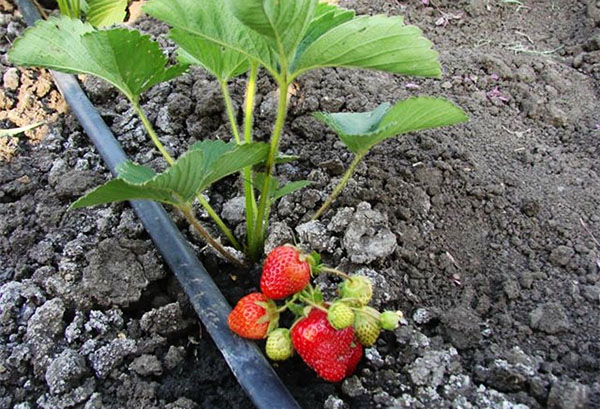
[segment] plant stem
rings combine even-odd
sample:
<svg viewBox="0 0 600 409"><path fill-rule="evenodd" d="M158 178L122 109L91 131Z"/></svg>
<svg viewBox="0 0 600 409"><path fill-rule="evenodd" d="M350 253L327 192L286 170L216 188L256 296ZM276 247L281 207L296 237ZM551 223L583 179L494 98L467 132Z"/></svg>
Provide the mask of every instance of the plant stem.
<svg viewBox="0 0 600 409"><path fill-rule="evenodd" d="M317 304L310 300L306 299L306 298L301 296L300 299L300 300L313 307L321 310L327 313L328 311L328 309L322 306Z"/></svg>
<svg viewBox="0 0 600 409"><path fill-rule="evenodd" d="M295 293L292 298L285 302L285 304L281 307L276 310L280 313L281 313L288 309L290 305L294 303L299 297L298 293Z"/></svg>
<svg viewBox="0 0 600 409"><path fill-rule="evenodd" d="M165 148L158 138L157 134L151 124L141 107L138 101L131 100L134 109L140 118L144 127L155 145L169 165L172 166L175 161ZM200 192L196 196L199 202L204 208L215 223L236 249L241 250L241 246L231 231L208 202L202 195ZM215 240L211 237L213 241Z"/></svg>
<svg viewBox="0 0 600 409"><path fill-rule="evenodd" d="M251 62L251 68L249 73L247 86L245 100L244 132L244 139L247 143L252 141L252 134L253 118L254 106L256 90L256 84L258 72L259 65L255 62Z"/></svg>
<svg viewBox="0 0 600 409"><path fill-rule="evenodd" d="M188 222L194 227L201 237L217 251L228 260L232 262L241 266L244 266L244 263L236 258L230 253L217 241L206 231L194 214L191 206L187 203L183 203L178 207Z"/></svg>
<svg viewBox="0 0 600 409"><path fill-rule="evenodd" d="M356 167L365 155L364 153L360 154L356 154L350 166L334 190L323 204L316 213L312 216L311 220L315 220L319 218L329 207L335 199L341 192L347 183L349 179L353 173Z"/></svg>
<svg viewBox="0 0 600 409"><path fill-rule="evenodd" d="M246 89L245 104L244 127L244 139L245 143L252 143L252 133L254 106L256 89L256 83L258 72L258 63L252 61ZM257 212L257 205L253 187L253 182L252 167L249 166L243 169L243 179L245 202L248 245L250 246L250 238L254 236L254 229Z"/></svg>
<svg viewBox="0 0 600 409"><path fill-rule="evenodd" d="M233 134L237 144L240 146L241 142L237 122L235 118L233 106L230 94L227 85L226 81L219 80L219 81L224 99L227 113Z"/></svg>
<svg viewBox="0 0 600 409"><path fill-rule="evenodd" d="M270 204L270 186L272 177L274 170L275 160L278 152L279 142L286 116L287 110L287 92L288 84L286 80L279 81L279 96L277 117L270 142L270 147L265 167L265 175L258 208L257 217L254 230L254 236L249 238L250 246L249 250L251 258L258 259L262 251L262 247L264 240L264 236L268 226L268 222L265 218L267 208Z"/></svg>
<svg viewBox="0 0 600 409"><path fill-rule="evenodd" d="M340 276L350 281L352 281L352 277L345 273L336 269L324 266L320 266L319 268L318 266L317 272L324 272L329 273Z"/></svg>
<svg viewBox="0 0 600 409"><path fill-rule="evenodd" d="M141 120L144 126L152 141L170 166L174 164L174 160L168 152L160 141L155 131L147 117L141 107L138 101L132 101L133 107L136 112Z"/></svg>
<svg viewBox="0 0 600 409"><path fill-rule="evenodd" d="M197 193L196 197L213 221L220 229L230 242L237 250L241 250L242 247L229 228L225 224L224 222L201 193Z"/></svg>
<svg viewBox="0 0 600 409"><path fill-rule="evenodd" d="M80 0L73 0L73 14L75 18L79 18L81 17L80 4Z"/></svg>
<svg viewBox="0 0 600 409"><path fill-rule="evenodd" d="M66 0L57 0L57 1L61 14L67 16L67 17L71 17L71 14L69 6Z"/></svg>

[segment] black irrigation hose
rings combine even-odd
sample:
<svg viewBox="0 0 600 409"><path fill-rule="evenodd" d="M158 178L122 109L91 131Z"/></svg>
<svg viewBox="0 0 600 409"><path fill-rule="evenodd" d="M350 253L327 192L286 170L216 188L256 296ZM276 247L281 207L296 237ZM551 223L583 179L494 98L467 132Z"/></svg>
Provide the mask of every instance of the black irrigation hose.
<svg viewBox="0 0 600 409"><path fill-rule="evenodd" d="M227 325L227 316L231 308L203 266L161 205L157 203L146 201L131 201L132 206L168 265L180 282L198 315L224 357L236 378L258 409L300 409L298 404L291 395L256 345L232 334ZM110 170L114 175L116 166L126 160L127 156L73 76L52 71L56 84L82 126L97 148ZM28 25L34 24L41 16L29 0L18 0L19 7Z"/></svg>

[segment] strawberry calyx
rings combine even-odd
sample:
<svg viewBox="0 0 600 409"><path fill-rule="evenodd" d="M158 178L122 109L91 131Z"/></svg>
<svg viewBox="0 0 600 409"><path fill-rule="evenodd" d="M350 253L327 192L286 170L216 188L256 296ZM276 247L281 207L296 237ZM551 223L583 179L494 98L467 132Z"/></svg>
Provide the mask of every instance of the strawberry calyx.
<svg viewBox="0 0 600 409"><path fill-rule="evenodd" d="M358 306L364 306L368 304L372 297L373 293L373 285L371 281L367 276L361 275L354 275L340 284L339 289L342 298L355 299L358 301Z"/></svg>
<svg viewBox="0 0 600 409"><path fill-rule="evenodd" d="M310 268L311 276L315 276L319 272L319 268L321 265L321 257L319 253L314 251L308 254L300 252L299 257L300 261L308 263Z"/></svg>
<svg viewBox="0 0 600 409"><path fill-rule="evenodd" d="M274 301L270 299L266 301L256 301L253 303L260 307L261 307L265 310L265 314L257 320L257 324L263 324L268 322L267 335L269 334L279 326L279 311Z"/></svg>

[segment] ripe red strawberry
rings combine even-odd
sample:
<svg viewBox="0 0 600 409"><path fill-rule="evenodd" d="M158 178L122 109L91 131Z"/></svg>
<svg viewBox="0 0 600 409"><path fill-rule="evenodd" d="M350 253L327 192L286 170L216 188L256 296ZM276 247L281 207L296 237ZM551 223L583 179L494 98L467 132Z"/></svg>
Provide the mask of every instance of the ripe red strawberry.
<svg viewBox="0 0 600 409"><path fill-rule="evenodd" d="M272 250L267 257L264 264L260 283L261 291L270 298L276 300L285 298L304 289L308 283L310 278L310 265L296 248L291 246L281 246Z"/></svg>
<svg viewBox="0 0 600 409"><path fill-rule="evenodd" d="M345 377L347 377L353 374L356 368L362 357L363 353L363 348L359 341L355 338L351 344L350 353L347 359L347 367Z"/></svg>
<svg viewBox="0 0 600 409"><path fill-rule="evenodd" d="M231 330L240 336L245 338L256 339L261 339L266 337L270 329L277 327L278 323L279 315L277 308L274 302L261 293L256 292L247 295L240 300L228 316L228 324Z"/></svg>
<svg viewBox="0 0 600 409"><path fill-rule="evenodd" d="M336 330L329 324L326 313L318 309L312 309L307 317L300 320L291 330L292 342L295 349L305 362L322 378L331 382L338 382L352 374L362 355L362 347L359 342L355 340L353 327L349 327L342 330Z"/></svg>

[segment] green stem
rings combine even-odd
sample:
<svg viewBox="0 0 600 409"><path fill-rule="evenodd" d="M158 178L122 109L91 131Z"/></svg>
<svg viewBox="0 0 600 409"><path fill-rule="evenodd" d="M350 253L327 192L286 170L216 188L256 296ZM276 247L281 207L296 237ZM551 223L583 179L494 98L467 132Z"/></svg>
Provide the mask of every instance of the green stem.
<svg viewBox="0 0 600 409"><path fill-rule="evenodd" d="M352 277L345 273L339 270L325 266L321 265L316 270L317 274L318 273L322 272L329 273L340 276L350 281L352 281Z"/></svg>
<svg viewBox="0 0 600 409"><path fill-rule="evenodd" d="M312 217L311 220L315 220L319 218L329 207L335 199L341 192L347 183L349 179L353 173L356 167L365 155L365 153L361 153L363 154L358 154L357 153L350 166L331 194L319 209Z"/></svg>
<svg viewBox="0 0 600 409"><path fill-rule="evenodd" d="M64 15L68 17L72 17L71 14L69 6L66 0L58 0L58 3L59 9L62 15Z"/></svg>
<svg viewBox="0 0 600 409"><path fill-rule="evenodd" d="M140 105L138 101L131 100L134 109L140 118L146 130L156 147L170 166L175 162L172 156L168 152L160 141L155 131ZM236 249L241 250L241 246L231 231L204 197L199 192L196 196L199 202L204 208L215 223Z"/></svg>
<svg viewBox="0 0 600 409"><path fill-rule="evenodd" d="M284 305L277 309L278 312L281 313L288 309L290 305L294 303L298 298L299 297L298 293L296 293L287 301L286 301Z"/></svg>
<svg viewBox="0 0 600 409"><path fill-rule="evenodd" d="M173 158L168 152L160 141L155 131L147 117L141 107L138 101L131 100L134 109L138 115L142 122L153 143L160 152L169 165L171 165L175 162Z"/></svg>
<svg viewBox="0 0 600 409"><path fill-rule="evenodd" d="M242 247L229 228L225 224L224 222L208 202L204 196L200 192L196 196L199 202L207 212L212 219L215 224L219 227L222 232L236 249L241 251Z"/></svg>
<svg viewBox="0 0 600 409"><path fill-rule="evenodd" d="M196 218L190 205L186 203L179 205L178 207L186 219L196 230L202 238L218 252L222 255L228 260L232 262L241 266L244 266L244 263L236 258L230 253L217 241L206 231L197 218Z"/></svg>
<svg viewBox="0 0 600 409"><path fill-rule="evenodd" d="M252 62L247 85L245 101L244 131L244 139L247 143L252 141L252 132L253 120L254 106L256 90L256 85L259 66L257 62Z"/></svg>
<svg viewBox="0 0 600 409"><path fill-rule="evenodd" d="M373 310L377 313L372 312L374 311L369 309L365 309L362 307L358 308L354 307L352 307L352 310L359 313L367 315L377 320L380 320L381 314L379 311Z"/></svg>
<svg viewBox="0 0 600 409"><path fill-rule="evenodd" d="M256 90L256 84L258 72L258 63L252 61L246 89L245 104L244 127L244 139L245 143L252 143L252 133L254 106ZM253 183L252 167L249 166L243 169L243 179L245 202L248 245L250 246L251 237L254 237L254 227L257 214L257 206L256 199L252 183Z"/></svg>
<svg viewBox="0 0 600 409"><path fill-rule="evenodd" d="M327 313L328 311L328 309L322 306L317 304L312 301L301 296L300 299L300 300L313 307L321 310Z"/></svg>
<svg viewBox="0 0 600 409"><path fill-rule="evenodd" d="M228 117L235 140L238 145L242 143L241 142L237 123L234 112L232 101L227 85L226 81L219 80L226 107Z"/></svg>
<svg viewBox="0 0 600 409"><path fill-rule="evenodd" d="M279 82L279 96L277 117L271 138L269 151L265 167L265 175L258 208L257 217L254 230L254 236L249 239L250 245L250 254L253 259L259 259L262 248L265 233L268 227L268 222L265 218L267 208L270 204L270 186L272 177L274 170L275 160L278 152L280 136L281 136L287 112L287 94L288 82L284 80Z"/></svg>

